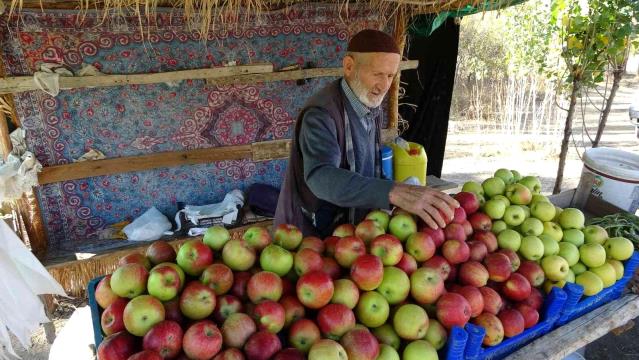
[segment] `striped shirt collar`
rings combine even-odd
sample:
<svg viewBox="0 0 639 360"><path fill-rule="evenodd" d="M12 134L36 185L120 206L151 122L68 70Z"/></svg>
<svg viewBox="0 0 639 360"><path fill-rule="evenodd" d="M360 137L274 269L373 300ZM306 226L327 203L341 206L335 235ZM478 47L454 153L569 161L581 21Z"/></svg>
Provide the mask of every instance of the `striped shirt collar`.
<svg viewBox="0 0 639 360"><path fill-rule="evenodd" d="M353 109L360 119L365 122L366 127L368 128L368 122L365 120L368 115L371 115L372 109L363 104L358 98L352 90L348 84L345 78L341 78L341 87L350 103Z"/></svg>

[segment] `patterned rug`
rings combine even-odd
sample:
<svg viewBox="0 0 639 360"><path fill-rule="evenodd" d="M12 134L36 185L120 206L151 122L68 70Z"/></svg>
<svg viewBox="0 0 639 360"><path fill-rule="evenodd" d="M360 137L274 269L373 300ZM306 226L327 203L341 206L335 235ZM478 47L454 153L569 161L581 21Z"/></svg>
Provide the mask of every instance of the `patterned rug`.
<svg viewBox="0 0 639 360"><path fill-rule="evenodd" d="M16 106L23 127L27 132L28 146L44 166L70 163L91 149L99 150L109 158L123 157L161 152L244 144L259 141L290 138L297 114L307 97L332 79L323 77L300 86L294 81L232 86L209 86L202 80L192 80L174 84L136 85L63 91L55 98L37 90L16 94ZM386 24L378 16L353 5L345 25L332 5L304 4L264 15L252 21L252 26L218 28L208 34L208 41L204 43L197 33L189 31L176 12L161 12L154 27L145 24L141 34L137 16L126 16L105 22L95 13L83 14L81 23L78 13L70 11L24 12L19 16L0 18L2 55L8 75L32 75L42 62L63 63L76 72L83 63L93 65L105 74L149 73L220 66L232 61L241 64L256 62L272 62L276 69L293 64L312 62L318 67L340 67L347 40L351 34L365 28L380 28ZM259 162L238 160L125 173L45 185L38 190L42 212L47 229L50 253L81 251L104 244L97 240L98 231L108 225L127 219L132 220L153 205L172 219L178 203L199 204L218 202L233 188L245 189L252 183L261 182L279 187L286 167L286 160Z"/></svg>

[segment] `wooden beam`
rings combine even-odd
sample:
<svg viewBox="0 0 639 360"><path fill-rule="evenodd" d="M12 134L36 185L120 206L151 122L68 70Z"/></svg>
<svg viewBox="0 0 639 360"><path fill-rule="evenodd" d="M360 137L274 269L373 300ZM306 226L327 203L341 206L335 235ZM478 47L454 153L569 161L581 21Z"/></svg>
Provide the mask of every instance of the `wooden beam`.
<svg viewBox="0 0 639 360"><path fill-rule="evenodd" d="M639 296L634 294L628 294L586 314L536 340L508 357L512 360L523 360L534 359L557 360L563 359L569 354L605 335L612 330L639 316Z"/></svg>
<svg viewBox="0 0 639 360"><path fill-rule="evenodd" d="M389 121L388 128L398 128L398 123L399 115L398 111L400 83L401 71L394 78L389 91L390 96L389 99ZM399 8L395 19L395 24L393 36L399 48L400 52L403 57L403 50L404 50L406 35L405 37L406 22L407 20L404 13L405 9Z"/></svg>
<svg viewBox="0 0 639 360"><path fill-rule="evenodd" d="M5 161L12 150L12 144L10 140L8 125L7 121L8 121L6 114L0 111L0 151Z"/></svg>
<svg viewBox="0 0 639 360"><path fill-rule="evenodd" d="M205 69L185 70L159 73L137 74L85 76L79 77L71 77L59 76L59 83L60 89L69 89L89 87L105 87L136 84L147 84L162 83L172 81L180 81L190 79L203 79L225 77L240 75L260 73L268 73L273 71L273 64L261 64L241 65L237 66L219 67ZM20 76L16 77L8 77L0 79L0 94L12 93L35 90L39 89L32 76Z"/></svg>

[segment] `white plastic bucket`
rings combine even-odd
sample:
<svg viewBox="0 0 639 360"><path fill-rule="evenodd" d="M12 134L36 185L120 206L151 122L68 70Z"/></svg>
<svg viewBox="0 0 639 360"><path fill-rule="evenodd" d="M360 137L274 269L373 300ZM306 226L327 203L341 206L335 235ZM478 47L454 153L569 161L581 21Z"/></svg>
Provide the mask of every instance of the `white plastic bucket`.
<svg viewBox="0 0 639 360"><path fill-rule="evenodd" d="M583 158L584 166L582 174L582 180L586 173L590 173L588 178L594 178L591 189L592 194L614 205L631 213L635 213L639 207L639 154L611 148L592 148L585 151Z"/></svg>

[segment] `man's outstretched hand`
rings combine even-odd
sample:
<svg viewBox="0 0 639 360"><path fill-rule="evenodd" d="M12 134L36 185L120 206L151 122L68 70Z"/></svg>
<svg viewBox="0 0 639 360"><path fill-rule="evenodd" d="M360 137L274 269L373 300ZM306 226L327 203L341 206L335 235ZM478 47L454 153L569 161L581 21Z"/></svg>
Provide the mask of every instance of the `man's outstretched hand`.
<svg viewBox="0 0 639 360"><path fill-rule="evenodd" d="M454 215L454 209L459 207L459 203L450 196L440 191L430 189L426 187L398 183L394 185L389 194L389 199L390 203L418 216L429 226L433 228L444 228L446 223L440 212L441 211L448 219L452 219Z"/></svg>

